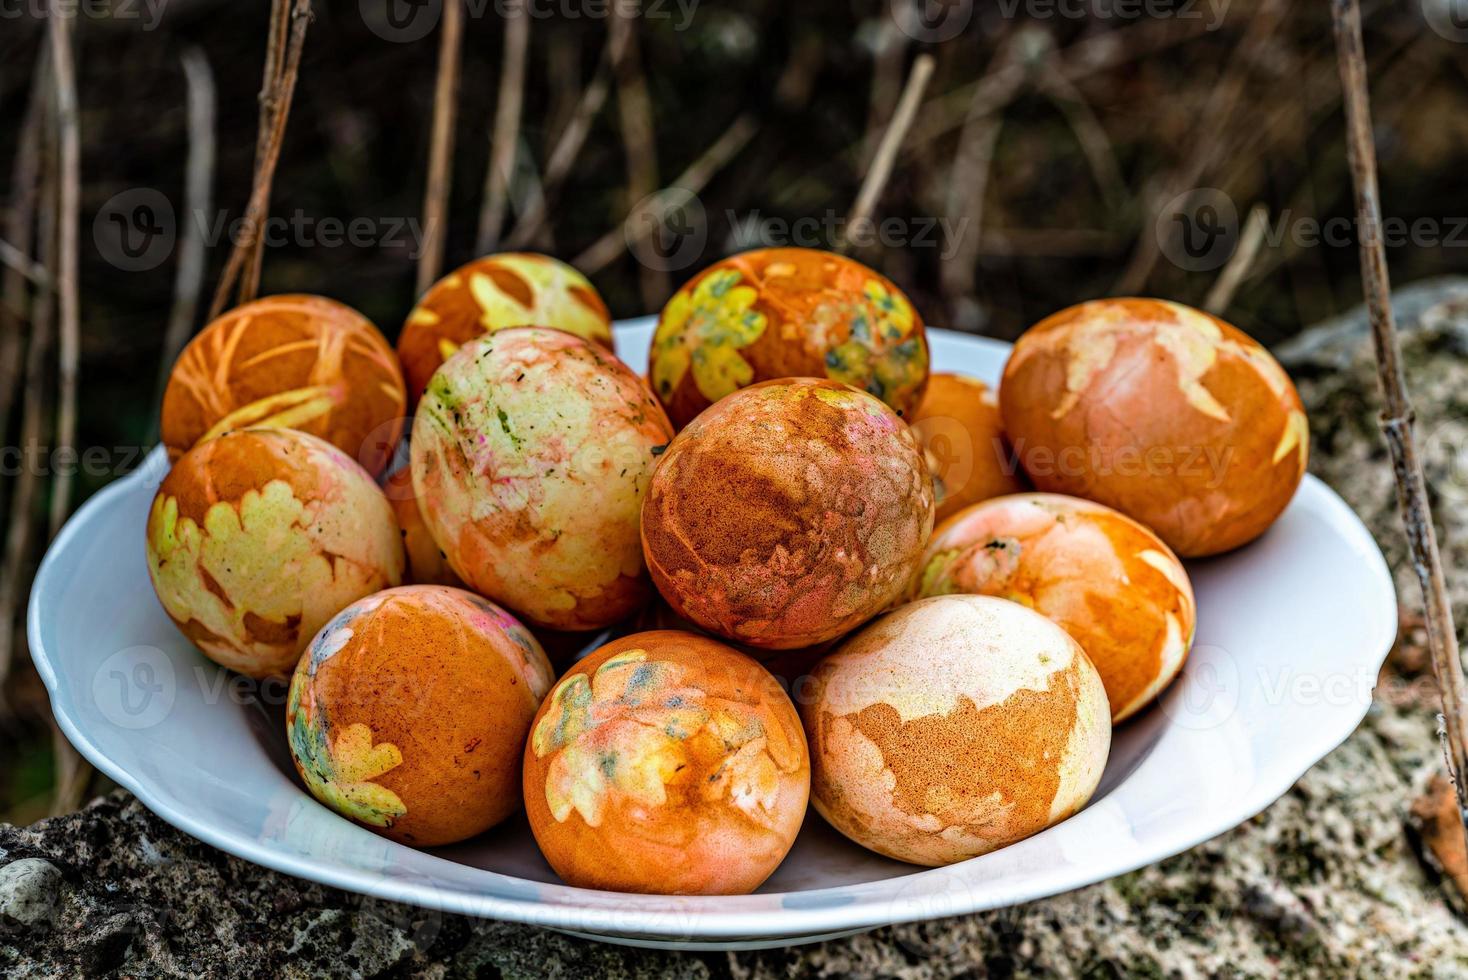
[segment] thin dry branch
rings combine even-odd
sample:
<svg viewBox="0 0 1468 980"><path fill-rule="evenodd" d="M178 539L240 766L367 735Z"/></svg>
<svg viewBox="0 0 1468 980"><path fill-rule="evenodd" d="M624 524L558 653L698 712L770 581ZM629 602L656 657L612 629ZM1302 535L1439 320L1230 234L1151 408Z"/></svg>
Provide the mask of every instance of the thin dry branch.
<svg viewBox="0 0 1468 980"><path fill-rule="evenodd" d="M213 320L225 309L230 293L240 276L248 256L263 237L263 224L267 214L271 185L280 154L297 80L307 29L313 17L310 0L295 0L277 110L274 115L262 165L257 171L244 219L242 236L235 244L220 280L210 307L209 319ZM242 281L238 302L248 302Z"/></svg>
<svg viewBox="0 0 1468 980"><path fill-rule="evenodd" d="M1365 57L1358 0L1333 0L1332 9L1346 114L1348 156L1356 200L1361 269L1383 403L1380 423L1389 449L1412 562L1425 599L1428 644L1436 683L1442 698L1442 735L1448 775L1454 786L1466 842L1468 836L1468 693L1424 475L1416 448L1413 427L1414 417L1400 360L1383 239Z"/></svg>
<svg viewBox="0 0 1468 980"><path fill-rule="evenodd" d="M523 2L512 2L505 13L505 32L501 73L493 128L490 159L486 175L475 250L480 255L492 252L498 242L505 218L507 198L517 152L523 103L530 24L529 13Z"/></svg>
<svg viewBox="0 0 1468 980"><path fill-rule="evenodd" d="M191 46L182 53L181 61L186 83L188 150L185 169L184 213L191 219L185 221L179 245L179 257L175 275L173 304L164 337L155 392L155 405L159 404L175 360L193 331L203 284L206 259L206 246L199 216L210 213L216 148L215 140L216 96L214 77L207 58L201 49Z"/></svg>
<svg viewBox="0 0 1468 980"><path fill-rule="evenodd" d="M80 158L78 112L72 44L72 19L62 0L49 0L49 21L50 53L55 90L59 177L57 204L58 264L54 272L59 296L57 453L63 455L75 451L77 419L77 381L80 341L79 286ZM50 531L54 536L69 513L74 472L71 466L57 467L50 505Z"/></svg>
<svg viewBox="0 0 1468 980"><path fill-rule="evenodd" d="M923 94L933 74L936 60L926 52L915 59L892 117L873 157L872 163L851 210L846 227L854 228L869 221L877 200L889 180L897 154L919 108ZM843 238L838 244L838 250L846 251L850 243Z"/></svg>
<svg viewBox="0 0 1468 980"><path fill-rule="evenodd" d="M617 85L620 130L627 170L627 205L630 213L658 188L658 166L652 105L640 59L635 11L625 4L616 4L609 22L611 36L613 69ZM658 307L668 292L666 271L644 264L639 265L639 280L644 304L650 309Z"/></svg>
<svg viewBox="0 0 1468 980"><path fill-rule="evenodd" d="M897 7L912 0L889 0L888 9L874 40L874 59L866 125L858 165L862 174L870 167L879 147L884 126L893 114L901 90L904 64L907 56L909 37L899 27L901 15Z"/></svg>
<svg viewBox="0 0 1468 980"><path fill-rule="evenodd" d="M1250 211L1236 247L1204 301L1203 308L1214 315L1221 315L1230 305L1239 287L1251 271L1267 230L1268 210L1263 204L1256 204Z"/></svg>
<svg viewBox="0 0 1468 980"><path fill-rule="evenodd" d="M461 0L448 0L443 7L427 176L422 210L424 242L417 269L416 295L421 296L438 278L442 270L451 177L460 65L462 47L463 7Z"/></svg>
<svg viewBox="0 0 1468 980"><path fill-rule="evenodd" d="M291 0L272 0L267 49L261 88L258 94L259 111L253 183L259 180L261 171L269 154L269 136L272 131L275 117L280 108L286 49L289 33ZM257 296L263 257L264 236L257 236L245 261L241 275L240 302L245 302ZM269 206L268 187L265 207L268 213Z"/></svg>

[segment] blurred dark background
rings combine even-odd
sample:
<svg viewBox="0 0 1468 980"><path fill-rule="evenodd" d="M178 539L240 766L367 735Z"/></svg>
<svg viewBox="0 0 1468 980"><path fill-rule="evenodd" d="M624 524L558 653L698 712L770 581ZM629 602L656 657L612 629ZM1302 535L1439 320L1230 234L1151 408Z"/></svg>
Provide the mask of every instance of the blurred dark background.
<svg viewBox="0 0 1468 980"><path fill-rule="evenodd" d="M1088 297L1138 292L1203 305L1241 241L1258 247L1235 263L1236 284L1212 296L1234 323L1270 344L1359 302L1359 278L1329 4L1253 0L804 0L618 0L629 13L627 51L615 71L608 68L612 0L530 0L520 121L497 239L581 263L619 318L654 312L683 279L719 256L756 244L834 245L915 59L930 52L937 65L874 213L879 234L853 251L906 289L929 323L1011 338L1045 314ZM209 239L198 327L230 248L227 225L242 214L251 186L269 3L213 0L85 0L63 4L73 17L80 142L80 345L77 445L109 447L111 467L78 474L72 506L133 464L122 447L148 446L184 230L198 220ZM273 192L274 230L264 254L261 292L315 291L359 307L393 339L413 299L438 54L439 0L316 0ZM1455 0L1413 0L1364 6L1385 214L1401 221L1388 243L1394 283L1468 269L1468 5ZM0 820L27 823L48 811L56 768L44 693L25 655L22 611L30 572L45 547L49 485L42 480L27 508L14 505L17 474L6 470L0 492L9 541L25 520L36 530L6 553L13 657L0 667ZM507 0L471 0L465 21L444 271L475 256L505 59ZM47 0L0 0L0 201L10 214L27 192L11 176L47 37ZM189 138L187 59L213 82L211 204L197 217L184 197ZM663 224L628 249L629 210L650 191L680 182L698 195L676 199ZM597 85L607 94L562 180L546 175L551 152ZM6 375L4 444L20 445L24 408L19 376ZM1 323L20 352L31 338L26 310L7 308ZM43 410L56 400L50 387L30 393ZM35 267L0 247L11 270ZM545 221L526 224L542 200Z"/></svg>

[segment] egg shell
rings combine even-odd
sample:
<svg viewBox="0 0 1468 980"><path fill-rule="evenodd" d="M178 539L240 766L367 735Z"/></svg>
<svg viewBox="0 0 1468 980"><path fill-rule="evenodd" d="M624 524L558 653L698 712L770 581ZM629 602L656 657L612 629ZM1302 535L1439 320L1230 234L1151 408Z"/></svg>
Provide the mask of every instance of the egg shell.
<svg viewBox="0 0 1468 980"><path fill-rule="evenodd" d="M1113 299L1079 304L1041 321L1020 338L1005 368L999 396L1005 428L1036 489L1094 499L1147 524L1183 558L1230 551L1262 534L1287 506L1307 468L1309 434L1305 412L1291 380L1265 348L1222 320L1180 304L1150 299Z"/></svg>
<svg viewBox="0 0 1468 980"><path fill-rule="evenodd" d="M413 488L410 466L403 466L391 474L382 487L391 505L401 533L406 557L405 581L411 584L442 585L463 588L463 583L453 571L445 555L433 538L422 517L417 496Z"/></svg>
<svg viewBox="0 0 1468 980"><path fill-rule="evenodd" d="M566 630L600 629L631 614L651 596L637 529L642 501L659 451L671 440L672 426L640 378L604 349L563 331L539 328L514 328L494 332L464 346L436 372L417 411L411 443L412 479L425 523L455 572L469 587L505 605L537 626Z"/></svg>
<svg viewBox="0 0 1468 980"><path fill-rule="evenodd" d="M430 287L409 315L400 334L397 347L412 397L417 401L435 370L458 348L488 332L510 327L537 326L561 329L598 344L611 352L614 348L609 311L591 282L573 267L550 256L534 253L500 253L479 258L453 271Z"/></svg>
<svg viewBox="0 0 1468 980"><path fill-rule="evenodd" d="M312 794L329 808L398 842L433 847L470 838L500 822L520 808L520 761L530 724L554 677L544 652L529 631L506 611L472 592L441 586L406 586L375 593L347 607L320 631L297 666L288 695L286 733L296 768Z"/></svg>
<svg viewBox="0 0 1468 980"><path fill-rule="evenodd" d="M742 894L756 889L784 859L802 824L809 794L809 758L796 709L771 675L751 659L710 638L679 631L651 631L616 639L578 663L557 683L536 717L524 755L524 796L531 827L547 861L567 883L581 887L660 894Z"/></svg>
<svg viewBox="0 0 1468 980"><path fill-rule="evenodd" d="M800 706L812 758L812 803L825 819L852 840L880 854L933 867L960 861L1009 845L1061 821L1085 805L1099 782L1111 744L1109 709L1101 679L1077 643L1050 620L1018 604L993 597L964 595L929 598L905 605L874 622L817 665Z"/></svg>
<svg viewBox="0 0 1468 980"><path fill-rule="evenodd" d="M765 380L801 376L829 378L875 394L900 414L908 414L919 405L928 374L929 353L923 321L901 290L884 276L852 259L829 252L803 248L769 248L742 253L713 264L684 285L662 309L649 352L649 376L656 393L679 430L712 403L742 387Z"/></svg>
<svg viewBox="0 0 1468 980"><path fill-rule="evenodd" d="M993 595L1019 602L1050 618L1078 641L1102 677L1115 723L1131 716L1156 697L1181 670L1194 636L1196 605L1187 572L1171 550L1150 530L1111 508L1077 498L1051 494L1024 494L995 498L965 509L938 527L927 549L913 597L961 593Z"/></svg>
<svg viewBox="0 0 1468 980"><path fill-rule="evenodd" d="M911 428L880 400L837 382L797 377L750 386L720 401L687 426L668 447L652 480L641 519L644 548L655 584L674 612L723 637L765 650L814 646L848 632L904 595L932 529L934 508L931 480Z"/></svg>
<svg viewBox="0 0 1468 980"><path fill-rule="evenodd" d="M936 373L931 375L922 401L909 420L920 441L933 482L937 505L936 520L940 522L971 504L994 497L1023 491L1029 488L1021 467L1005 441L996 392L982 381L956 373Z"/></svg>
<svg viewBox="0 0 1468 980"><path fill-rule="evenodd" d="M152 502L145 532L150 579L164 608L188 639L216 663L255 678L287 675L314 634L334 615L361 597L401 582L405 556L390 504L367 472L345 453L319 438L291 429L236 430L203 443L186 453L165 477Z"/></svg>
<svg viewBox="0 0 1468 980"><path fill-rule="evenodd" d="M353 457L375 477L385 470L406 424L406 391L396 356L376 327L356 310L334 300L312 295L290 294L266 297L229 310L207 325L186 347L173 367L162 401L161 437L172 461L201 441L235 429L265 426L297 429L324 438Z"/></svg>

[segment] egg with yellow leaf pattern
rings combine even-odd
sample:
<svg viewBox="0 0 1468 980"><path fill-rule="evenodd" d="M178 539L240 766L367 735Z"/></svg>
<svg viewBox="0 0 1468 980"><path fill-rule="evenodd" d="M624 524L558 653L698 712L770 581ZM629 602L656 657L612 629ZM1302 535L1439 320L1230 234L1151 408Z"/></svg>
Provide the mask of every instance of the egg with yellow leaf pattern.
<svg viewBox="0 0 1468 980"><path fill-rule="evenodd" d="M1290 378L1268 351L1240 330L1209 314L1169 301L1131 298L1090 301L1056 313L1032 327L1017 341L1003 374L999 400L1004 426L1021 464L1039 490L1089 498L1115 508L1153 529L1181 557L1198 557L1231 550L1261 535L1285 509L1307 470L1309 433L1303 406Z"/></svg>
<svg viewBox="0 0 1468 980"><path fill-rule="evenodd" d="M404 586L370 595L343 609L316 635L295 670L287 701L286 738L298 771L311 793L329 808L396 841L417 846L440 846L469 838L501 822L520 807L520 758L531 721L554 677L540 644L518 620L497 605L471 592L442 586Z"/></svg>
<svg viewBox="0 0 1468 980"><path fill-rule="evenodd" d="M561 329L610 350L614 350L609 310L590 281L575 268L550 256L533 253L502 253L482 257L458 268L431 286L408 316L396 345L413 400L420 398L432 375L459 347L488 332L511 327L536 326Z"/></svg>
<svg viewBox="0 0 1468 980"><path fill-rule="evenodd" d="M407 400L401 370L391 347L372 323L352 308L322 296L291 294L261 298L228 311L207 325L186 347L174 365L162 400L161 439L174 460L198 443L230 430L264 426L298 429L323 438L350 454L375 477L387 467L406 422Z"/></svg>
<svg viewBox="0 0 1468 980"><path fill-rule="evenodd" d="M662 309L650 348L649 376L656 394L679 430L712 403L740 388L762 381L790 377L830 378L865 391L884 401L900 415L909 415L919 404L928 377L929 354L923 321L901 290L884 276L854 260L822 250L789 247L753 250L714 263L683 286Z"/></svg>
<svg viewBox="0 0 1468 980"><path fill-rule="evenodd" d="M782 862L802 825L809 793L809 759L797 712L775 679L755 661L708 637L665 629L629 635L605 645L572 667L551 691L536 716L524 754L524 798L531 827L544 856L563 881L576 886L617 891L664 894L744 894L756 889Z"/></svg>
<svg viewBox="0 0 1468 980"><path fill-rule="evenodd" d="M363 596L400 583L404 566L403 548L390 504L369 474L349 456L323 440L292 429L244 429L206 441L185 454L165 477L153 500L146 526L146 551L150 578L164 609L188 639L213 661L255 678L287 675L314 634L336 613Z"/></svg>

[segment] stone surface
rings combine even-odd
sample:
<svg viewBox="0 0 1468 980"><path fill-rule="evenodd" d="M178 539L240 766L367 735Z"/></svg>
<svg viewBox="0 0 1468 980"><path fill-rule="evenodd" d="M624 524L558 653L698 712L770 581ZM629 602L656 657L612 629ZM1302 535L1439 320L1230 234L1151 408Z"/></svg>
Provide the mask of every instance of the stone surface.
<svg viewBox="0 0 1468 980"><path fill-rule="evenodd" d="M0 974L8 977L226 975L483 977L694 977L1157 976L1468 976L1468 930L1412 806L1443 766L1435 731L1436 697L1422 651L1417 584L1403 562L1404 548L1384 446L1375 430L1376 384L1360 311L1299 338L1281 352L1312 412L1313 470L1337 488L1372 527L1397 572L1406 627L1365 724L1273 806L1241 828L1157 866L1057 898L994 913L898 927L814 946L735 954L674 954L601 945L523 927L465 919L384 903L280 876L231 858L171 829L122 792L102 799L81 812L22 828L0 827L0 901L19 861L41 857L57 868L48 915L0 929ZM1454 279L1402 291L1405 361L1414 390L1459 622L1468 622L1468 282Z"/></svg>

